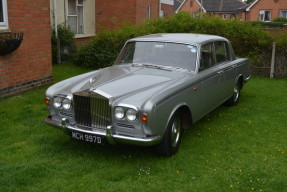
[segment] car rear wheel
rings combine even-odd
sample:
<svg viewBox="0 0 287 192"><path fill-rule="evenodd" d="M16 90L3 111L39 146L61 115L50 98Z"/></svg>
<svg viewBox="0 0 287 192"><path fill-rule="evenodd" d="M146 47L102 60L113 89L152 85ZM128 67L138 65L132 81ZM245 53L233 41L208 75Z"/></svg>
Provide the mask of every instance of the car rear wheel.
<svg viewBox="0 0 287 192"><path fill-rule="evenodd" d="M240 86L239 82L237 82L233 90L233 95L226 101L225 105L228 106L233 106L237 104L240 96Z"/></svg>
<svg viewBox="0 0 287 192"><path fill-rule="evenodd" d="M167 127L166 131L162 140L160 144L156 146L157 153L162 156L170 157L171 156L176 153L179 147L181 141L182 127L181 119L179 114L177 113L175 114L174 114L169 123Z"/></svg>

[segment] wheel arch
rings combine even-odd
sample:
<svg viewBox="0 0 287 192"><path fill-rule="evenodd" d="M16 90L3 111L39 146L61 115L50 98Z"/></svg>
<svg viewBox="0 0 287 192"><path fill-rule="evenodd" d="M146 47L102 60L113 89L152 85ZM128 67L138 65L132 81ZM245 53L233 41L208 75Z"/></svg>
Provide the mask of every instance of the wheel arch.
<svg viewBox="0 0 287 192"><path fill-rule="evenodd" d="M240 91L243 87L244 83L244 78L242 74L240 74L237 79L236 82L236 83L240 83L239 84Z"/></svg>
<svg viewBox="0 0 287 192"><path fill-rule="evenodd" d="M181 123L181 125L183 129L189 129L191 126L193 121L192 118L192 113L190 109L187 104L183 103L184 104L180 104L175 107L171 113L168 120L167 124L167 126L173 116L177 113L180 115L182 125Z"/></svg>

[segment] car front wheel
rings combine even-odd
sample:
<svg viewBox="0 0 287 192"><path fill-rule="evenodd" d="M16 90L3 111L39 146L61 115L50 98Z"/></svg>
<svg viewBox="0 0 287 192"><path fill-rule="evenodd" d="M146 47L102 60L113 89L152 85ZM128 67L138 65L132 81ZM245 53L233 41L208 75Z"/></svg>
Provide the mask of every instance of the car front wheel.
<svg viewBox="0 0 287 192"><path fill-rule="evenodd" d="M177 113L173 115L169 123L168 124L166 131L162 140L160 144L156 146L157 153L160 155L164 156L169 157L176 153L179 147L181 140L182 128L180 115Z"/></svg>

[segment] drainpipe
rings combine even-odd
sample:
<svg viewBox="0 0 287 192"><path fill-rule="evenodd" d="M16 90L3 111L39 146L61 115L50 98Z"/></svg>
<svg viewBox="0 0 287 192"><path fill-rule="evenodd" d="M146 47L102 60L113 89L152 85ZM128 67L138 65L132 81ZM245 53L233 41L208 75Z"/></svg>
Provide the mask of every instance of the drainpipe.
<svg viewBox="0 0 287 192"><path fill-rule="evenodd" d="M161 12L161 0L159 0L159 19L161 16L160 17Z"/></svg>
<svg viewBox="0 0 287 192"><path fill-rule="evenodd" d="M58 27L57 16L57 11L56 0L53 0L53 7L54 15L53 13L54 17L54 22L55 34L57 41L57 51L58 49L57 55L58 55L57 59L57 63L60 64L61 62L61 56L60 45L60 41L58 37L58 32L57 25Z"/></svg>

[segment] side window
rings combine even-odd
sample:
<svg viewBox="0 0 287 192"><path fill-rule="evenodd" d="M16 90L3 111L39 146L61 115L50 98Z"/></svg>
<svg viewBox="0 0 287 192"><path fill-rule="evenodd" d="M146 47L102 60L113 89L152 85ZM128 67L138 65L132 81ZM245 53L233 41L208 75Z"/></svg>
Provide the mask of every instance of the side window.
<svg viewBox="0 0 287 192"><path fill-rule="evenodd" d="M199 71L200 71L210 68L210 67L214 66L215 62L214 60L213 49L213 43L208 43L210 44L203 45L201 48L200 66Z"/></svg>
<svg viewBox="0 0 287 192"><path fill-rule="evenodd" d="M227 61L231 60L230 59L228 51L228 46L226 42L220 41L219 42L215 42L215 48L216 62L219 63Z"/></svg>

